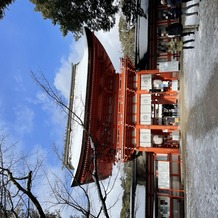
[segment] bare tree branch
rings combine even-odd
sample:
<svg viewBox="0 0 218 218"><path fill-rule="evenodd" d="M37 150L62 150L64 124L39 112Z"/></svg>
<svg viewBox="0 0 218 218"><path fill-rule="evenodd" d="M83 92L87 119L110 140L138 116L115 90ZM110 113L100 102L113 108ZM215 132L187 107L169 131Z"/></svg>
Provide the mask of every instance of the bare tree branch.
<svg viewBox="0 0 218 218"><path fill-rule="evenodd" d="M71 110L60 96L60 95L56 94L59 92L53 87L52 87L42 72L40 76L41 77L37 77L31 70L31 75L36 84L40 87L40 89L50 97L57 105L61 107L63 111L67 114L70 112L71 112L73 116L72 117L75 121L76 122L83 127L84 127L84 124L81 118Z"/></svg>
<svg viewBox="0 0 218 218"><path fill-rule="evenodd" d="M103 186L103 191L102 189L99 177L98 170L98 160L97 162L98 156L96 146L90 133L89 132L85 127L84 123L80 117L70 108L69 108L60 96L55 88L51 86L47 79L45 77L43 73L41 73L39 77L31 71L31 75L36 84L40 87L42 91L46 94L58 105L62 108L65 113L70 114L72 120L73 120L82 127L84 131L87 135L89 142L90 140L90 145L93 151L93 164L94 168L92 173L91 171L91 174L96 186L99 199L101 203L101 211L102 209L106 218L109 218L108 209L106 204L106 200L107 196L106 189L105 190ZM57 192L54 196L58 197L63 200L61 196L57 196Z"/></svg>
<svg viewBox="0 0 218 218"><path fill-rule="evenodd" d="M9 179L17 188L17 189L21 191L28 196L36 207L39 214L41 218L46 218L46 217L42 208L39 202L35 196L34 196L30 190L31 178L31 176L32 172L29 172L27 180L27 189L23 188L20 184L20 183L17 182L16 178L14 178L12 172L8 169L4 168L0 168L2 170L6 172L7 172Z"/></svg>
<svg viewBox="0 0 218 218"><path fill-rule="evenodd" d="M13 213L15 217L19 217L17 212L17 208L19 211L19 205L22 200L24 206L25 204L24 195L29 199L30 199L36 208L40 217L44 218L45 215L41 206L38 200L33 194L31 189L31 185L33 180L32 175L32 171L29 171L26 176L21 175L25 172L24 168L22 168L23 172L21 174L14 168L15 162L18 170L20 166L19 162L24 162L28 156L24 155L20 157L18 156L14 157L13 146L3 146L4 144L5 137L1 137L0 152L0 173L1 179L0 183L1 197L1 201L0 203L4 202L6 214ZM14 176L12 169L19 176ZM24 186L26 181L26 187Z"/></svg>

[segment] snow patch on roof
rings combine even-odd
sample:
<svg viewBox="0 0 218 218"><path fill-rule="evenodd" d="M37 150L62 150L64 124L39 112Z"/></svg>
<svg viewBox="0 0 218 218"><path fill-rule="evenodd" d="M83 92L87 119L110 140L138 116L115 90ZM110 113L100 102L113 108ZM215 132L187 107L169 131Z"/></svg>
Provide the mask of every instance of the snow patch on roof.
<svg viewBox="0 0 218 218"><path fill-rule="evenodd" d="M73 106L72 110L81 120L84 124L85 109L85 105L86 93L87 86L88 66L88 49L87 40L85 44L84 54L82 59L80 63L76 66L75 77L75 82L73 100ZM83 127L80 123L80 120L77 119L75 115L72 118L71 124L70 145L70 151L69 157L71 164L74 168L74 169L76 173L79 164L80 156L82 148L83 132Z"/></svg>

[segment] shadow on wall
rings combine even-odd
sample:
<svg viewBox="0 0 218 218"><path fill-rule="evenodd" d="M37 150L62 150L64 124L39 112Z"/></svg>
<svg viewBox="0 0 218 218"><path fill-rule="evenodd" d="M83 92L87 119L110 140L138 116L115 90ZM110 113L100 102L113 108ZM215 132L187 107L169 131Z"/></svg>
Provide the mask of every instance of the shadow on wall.
<svg viewBox="0 0 218 218"><path fill-rule="evenodd" d="M147 69L148 65L148 52L146 52L143 57L142 59L137 62L137 60L135 65L136 66L136 70L143 70Z"/></svg>
<svg viewBox="0 0 218 218"><path fill-rule="evenodd" d="M146 154L145 152L141 152L140 155L141 156L138 156L136 160L137 168L136 172L137 184L141 185L145 185L146 183Z"/></svg>

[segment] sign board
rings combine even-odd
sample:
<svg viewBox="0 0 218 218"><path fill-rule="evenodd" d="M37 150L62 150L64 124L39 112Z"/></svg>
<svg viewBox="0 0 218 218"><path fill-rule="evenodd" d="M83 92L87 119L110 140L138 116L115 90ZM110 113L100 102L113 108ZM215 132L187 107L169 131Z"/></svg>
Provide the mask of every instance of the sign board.
<svg viewBox="0 0 218 218"><path fill-rule="evenodd" d="M150 125L151 123L151 94L141 94L140 99L140 124L145 125Z"/></svg>
<svg viewBox="0 0 218 218"><path fill-rule="evenodd" d="M158 161L158 188L162 188L169 189L170 187L170 169L169 162Z"/></svg>
<svg viewBox="0 0 218 218"><path fill-rule="evenodd" d="M151 74L142 74L141 77L141 88L140 86L141 90L147 90L152 89L152 78Z"/></svg>
<svg viewBox="0 0 218 218"><path fill-rule="evenodd" d="M140 135L140 140L139 144L140 142L140 147L151 147L151 130L149 129L140 129L139 133Z"/></svg>

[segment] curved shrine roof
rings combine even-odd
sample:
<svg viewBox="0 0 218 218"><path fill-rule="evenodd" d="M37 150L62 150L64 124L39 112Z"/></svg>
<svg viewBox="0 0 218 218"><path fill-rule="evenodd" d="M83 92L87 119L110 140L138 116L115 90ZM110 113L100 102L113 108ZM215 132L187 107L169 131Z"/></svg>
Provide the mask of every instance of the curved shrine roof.
<svg viewBox="0 0 218 218"><path fill-rule="evenodd" d="M66 139L64 151L64 165L69 168L74 170L73 186L79 183L84 183L91 182L92 178L86 176L86 181L81 181L81 177L85 177L84 171L87 171L87 159L89 158L91 151L86 131L90 132L90 123L92 111L92 107L90 106L93 95L93 86L97 86L99 84L92 84L96 75L101 73L98 72L102 63L99 59L99 54L104 55L102 56L106 57L108 67L111 72L115 73L114 68L106 52L101 44L94 34L87 29L85 29L86 43L85 41L84 53L82 59L79 64L73 65L72 70L72 74L70 96L70 101L69 106L70 110L68 116L67 130L66 135ZM110 63L108 66L108 62Z"/></svg>

